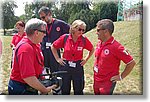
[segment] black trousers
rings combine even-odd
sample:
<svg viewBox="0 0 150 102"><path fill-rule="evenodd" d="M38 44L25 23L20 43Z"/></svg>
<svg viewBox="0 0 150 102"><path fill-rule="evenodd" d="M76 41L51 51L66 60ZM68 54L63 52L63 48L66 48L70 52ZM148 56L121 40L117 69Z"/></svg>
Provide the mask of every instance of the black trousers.
<svg viewBox="0 0 150 102"><path fill-rule="evenodd" d="M58 71L59 64L54 57L52 52L50 48L48 49L46 49L42 50L42 51L44 58L44 67L50 68L50 72L52 72L50 73ZM58 51L58 54L60 58L60 51Z"/></svg>
<svg viewBox="0 0 150 102"><path fill-rule="evenodd" d="M84 83L84 73L83 66L80 65L80 62L82 61L77 61L72 63L76 63L76 67L70 67L68 61L64 61L66 62L66 65L64 66L62 66L58 69L62 71L67 71L67 73L61 75L62 79L63 79L62 84L61 91L62 89L62 94L65 95L69 95L71 90L71 82L72 80L73 84L74 95L83 95Z"/></svg>

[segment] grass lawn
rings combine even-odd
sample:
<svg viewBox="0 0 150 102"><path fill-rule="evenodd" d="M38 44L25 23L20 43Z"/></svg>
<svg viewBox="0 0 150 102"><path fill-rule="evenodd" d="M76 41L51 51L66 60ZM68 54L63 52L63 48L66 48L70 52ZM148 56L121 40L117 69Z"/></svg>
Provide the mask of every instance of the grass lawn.
<svg viewBox="0 0 150 102"><path fill-rule="evenodd" d="M133 70L130 74L130 75L126 77L123 81L117 83L117 85L114 91L114 94L131 95L142 95L143 93L143 57L143 48L142 46L143 42L142 23L141 21L127 21L129 22L123 21L125 22L115 22L115 30L113 35L117 41L118 40L122 45L124 45L127 50L128 48L129 53L133 56L137 64L135 66ZM11 56L12 52L11 51L10 44L12 36L1 36L3 41L3 52L2 57L0 61L2 69L1 75L3 84L2 85L3 88L0 89L0 91L3 91L3 93L7 94L7 87L10 71L11 70L10 67ZM84 67L85 73L85 88L84 90L85 94L93 94L93 71L92 66L93 68L94 55L92 55L92 56L89 60ZM90 40L93 44L95 46L98 40L97 39L97 35L95 34L96 30L97 29L94 29L86 33L86 35ZM120 70L120 72L122 72L124 68L125 63L121 63Z"/></svg>

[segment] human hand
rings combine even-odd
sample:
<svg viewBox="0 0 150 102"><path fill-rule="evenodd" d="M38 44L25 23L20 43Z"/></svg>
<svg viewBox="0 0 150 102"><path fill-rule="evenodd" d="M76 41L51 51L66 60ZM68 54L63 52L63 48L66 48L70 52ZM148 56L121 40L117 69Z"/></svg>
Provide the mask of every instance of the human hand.
<svg viewBox="0 0 150 102"><path fill-rule="evenodd" d="M58 86L56 85L51 85L53 86L46 87L47 92L46 90L46 92L42 92L39 94L43 95L46 95L51 92L51 90L56 88Z"/></svg>
<svg viewBox="0 0 150 102"><path fill-rule="evenodd" d="M60 58L58 58L57 61L60 65L65 66L66 62L65 64L64 59Z"/></svg>
<svg viewBox="0 0 150 102"><path fill-rule="evenodd" d="M80 66L84 66L87 61L84 59L83 59L80 64L82 65Z"/></svg>
<svg viewBox="0 0 150 102"><path fill-rule="evenodd" d="M122 79L120 75L116 75L112 77L111 77L110 81L116 82L117 81L121 81Z"/></svg>

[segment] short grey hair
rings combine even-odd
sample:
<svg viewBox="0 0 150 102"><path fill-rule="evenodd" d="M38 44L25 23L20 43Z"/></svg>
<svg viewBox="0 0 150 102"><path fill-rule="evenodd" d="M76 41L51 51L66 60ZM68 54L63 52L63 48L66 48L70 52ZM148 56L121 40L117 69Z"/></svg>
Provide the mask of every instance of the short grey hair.
<svg viewBox="0 0 150 102"><path fill-rule="evenodd" d="M46 6L42 6L39 10L38 13L39 14L42 12L44 12L47 16L49 12L52 16L52 14L51 10L47 7Z"/></svg>
<svg viewBox="0 0 150 102"><path fill-rule="evenodd" d="M112 36L112 34L114 31L114 25L112 20L108 19L103 19L99 21L98 20L97 26L99 27L100 25L102 29L108 29L109 32Z"/></svg>
<svg viewBox="0 0 150 102"><path fill-rule="evenodd" d="M36 18L33 18L31 19L27 22L25 26L25 30L27 35L31 35L34 34L35 29L36 30L42 30L43 26L46 32L46 24L47 26L46 22L45 22L41 20Z"/></svg>

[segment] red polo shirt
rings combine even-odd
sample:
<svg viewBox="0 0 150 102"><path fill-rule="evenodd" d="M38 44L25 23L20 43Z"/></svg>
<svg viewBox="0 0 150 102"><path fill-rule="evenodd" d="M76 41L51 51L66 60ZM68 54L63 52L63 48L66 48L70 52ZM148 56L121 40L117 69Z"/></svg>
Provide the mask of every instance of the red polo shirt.
<svg viewBox="0 0 150 102"><path fill-rule="evenodd" d="M119 73L119 68L121 60L126 64L130 63L133 59L131 55L127 52L123 46L112 37L106 42L102 46L101 42L102 41L98 42L95 53L95 60L96 58L94 65L94 67L95 65L98 69L97 73L94 69L94 78L97 82L98 81L110 80L111 77L115 75L118 75Z"/></svg>
<svg viewBox="0 0 150 102"><path fill-rule="evenodd" d="M78 37L77 42L76 40L75 44L72 38L72 36L70 33L67 39L65 45L64 43L64 39L66 35L62 35L59 39L54 42L53 45L56 49L63 48L64 48L63 58L64 58L69 61L77 61L82 59L83 57L83 49L85 49L89 51L91 51L93 47L92 43L86 38L88 37L84 37L85 39L85 43L83 40L82 36Z"/></svg>
<svg viewBox="0 0 150 102"><path fill-rule="evenodd" d="M21 40L25 35L26 37L26 33L24 31L24 33L21 37L17 32L13 37L11 43L12 44L16 46Z"/></svg>
<svg viewBox="0 0 150 102"><path fill-rule="evenodd" d="M18 44L16 48L16 49L19 47L17 55L17 58L15 54L14 60L13 63L14 61L10 77L13 81L14 80L24 83L25 83L23 79L28 77L35 76L38 78L41 73L42 73L43 69L44 63L43 64L44 61L42 53L40 49L40 44L35 44L30 41L27 37L24 37ZM17 50L15 50L15 53L16 54L16 53ZM18 59L19 60L15 60L17 59Z"/></svg>

